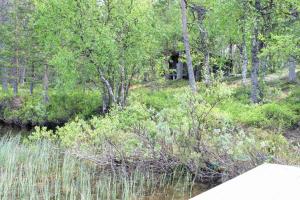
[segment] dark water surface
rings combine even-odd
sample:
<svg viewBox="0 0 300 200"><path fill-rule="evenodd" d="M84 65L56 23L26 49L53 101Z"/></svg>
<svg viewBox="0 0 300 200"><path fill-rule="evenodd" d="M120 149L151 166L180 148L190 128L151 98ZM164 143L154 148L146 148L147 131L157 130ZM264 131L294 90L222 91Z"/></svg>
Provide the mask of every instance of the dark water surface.
<svg viewBox="0 0 300 200"><path fill-rule="evenodd" d="M162 191L154 191L156 192L151 195L140 199L145 200L187 200L200 194L206 191L211 187L206 185L195 183L197 184L194 184L191 190L192 191L187 191L183 192L180 187L181 186L171 187L170 186Z"/></svg>
<svg viewBox="0 0 300 200"><path fill-rule="evenodd" d="M0 136L15 136L20 135L24 136L29 135L32 131L32 129L17 127L18 126L7 125L1 122L0 123Z"/></svg>

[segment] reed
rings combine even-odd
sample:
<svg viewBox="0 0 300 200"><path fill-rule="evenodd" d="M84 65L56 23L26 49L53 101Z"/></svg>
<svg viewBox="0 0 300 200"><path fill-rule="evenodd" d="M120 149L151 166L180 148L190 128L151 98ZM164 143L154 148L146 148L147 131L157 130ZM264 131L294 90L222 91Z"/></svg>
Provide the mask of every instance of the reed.
<svg viewBox="0 0 300 200"><path fill-rule="evenodd" d="M0 200L28 199L37 200L43 199L46 200L57 200L66 199L70 200L81 199L97 199L101 200L130 199L159 199L158 195L169 195L170 199L184 199L189 196L191 189L192 177L187 174L184 170L176 170L170 174L156 174L150 170L136 170L129 174L119 170L113 173L105 170L100 170L95 165L76 158L59 148L59 146L47 141L41 141L29 146L22 144L20 137L15 137L11 138L5 137L0 139Z"/></svg>

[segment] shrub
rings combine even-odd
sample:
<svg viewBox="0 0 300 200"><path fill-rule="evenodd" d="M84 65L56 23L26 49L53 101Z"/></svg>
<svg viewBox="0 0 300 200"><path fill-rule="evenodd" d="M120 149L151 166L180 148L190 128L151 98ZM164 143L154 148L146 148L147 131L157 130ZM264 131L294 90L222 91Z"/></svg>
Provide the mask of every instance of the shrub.
<svg viewBox="0 0 300 200"><path fill-rule="evenodd" d="M53 93L50 97L50 103L47 107L47 117L49 121L55 121L60 120L67 121L68 119L79 115L79 116L83 118L91 116L97 110L98 110L101 104L101 98L98 92L92 91L82 91L78 90L78 91L67 92L61 93Z"/></svg>
<svg viewBox="0 0 300 200"><path fill-rule="evenodd" d="M53 122L58 123L67 121L78 116L82 118L86 118L90 117L98 111L101 104L101 96L97 92L91 91L82 91L78 90L70 92L62 93L55 93L49 92L50 100L49 104L44 104L42 97L39 95L23 95L21 99L21 97L14 97L10 95L1 96L0 101L0 118L6 121L14 122L14 123L22 125L30 124L37 125L41 125L47 122ZM15 98L20 99L20 104L18 107L12 106Z"/></svg>
<svg viewBox="0 0 300 200"><path fill-rule="evenodd" d="M246 125L267 128L278 129L287 128L293 125L296 121L297 116L293 109L292 109L288 106L286 104L276 103L269 103L267 104L252 106L246 111L237 116L239 116L239 119L237 120Z"/></svg>

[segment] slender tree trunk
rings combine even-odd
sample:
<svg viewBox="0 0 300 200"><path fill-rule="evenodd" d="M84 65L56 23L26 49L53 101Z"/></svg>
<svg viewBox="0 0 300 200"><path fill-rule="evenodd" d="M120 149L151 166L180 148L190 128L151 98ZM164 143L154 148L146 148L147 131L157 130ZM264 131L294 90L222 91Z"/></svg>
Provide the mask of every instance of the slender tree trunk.
<svg viewBox="0 0 300 200"><path fill-rule="evenodd" d="M194 10L197 14L198 25L200 34L200 45L199 50L203 53L204 57L204 80L206 85L209 85L211 81L210 75L211 77L210 68L210 61L209 42L208 33L203 22L204 22L204 18L206 14L207 10L203 7L195 4L192 6L193 12Z"/></svg>
<svg viewBox="0 0 300 200"><path fill-rule="evenodd" d="M243 34L242 38L243 36L242 49L242 61L243 59L242 64L242 81L244 86L246 85L247 77L247 71L248 61L247 48L245 34L245 30L244 29Z"/></svg>
<svg viewBox="0 0 300 200"><path fill-rule="evenodd" d="M181 80L183 77L183 63L180 61L179 61L176 66L177 80Z"/></svg>
<svg viewBox="0 0 300 200"><path fill-rule="evenodd" d="M49 71L47 63L44 67L44 76L43 81L44 97L44 102L46 105L49 101L48 91L49 83Z"/></svg>
<svg viewBox="0 0 300 200"><path fill-rule="evenodd" d="M182 30L184 46L185 46L186 55L188 70L189 82L192 92L196 92L197 88L196 87L196 83L194 75L194 72L192 64L192 59L190 49L189 38L188 34L187 19L187 7L186 2L185 0L181 0L181 5L182 23Z"/></svg>
<svg viewBox="0 0 300 200"><path fill-rule="evenodd" d="M230 38L229 45L229 60L230 66L228 71L228 75L229 77L232 73L234 67L233 58L233 46L232 41Z"/></svg>
<svg viewBox="0 0 300 200"><path fill-rule="evenodd" d="M110 105L110 100L109 95L105 86L104 86L102 90L102 95L101 93L102 99L102 111L103 113L107 113Z"/></svg>
<svg viewBox="0 0 300 200"><path fill-rule="evenodd" d="M15 26L15 42L15 54L13 60L13 66L12 70L13 78L13 89L14 95L15 97L18 93L18 83L19 75L18 77L19 69L19 32L18 25L19 27L18 21L19 23L17 8L15 7ZM17 6L15 1L14 6Z"/></svg>
<svg viewBox="0 0 300 200"><path fill-rule="evenodd" d="M291 56L289 59L289 82L291 82L292 83L297 81L296 70L296 60L295 58Z"/></svg>
<svg viewBox="0 0 300 200"><path fill-rule="evenodd" d="M125 104L125 69L123 65L121 67L121 81L120 96L120 101L119 103L122 108L124 108Z"/></svg>
<svg viewBox="0 0 300 200"><path fill-rule="evenodd" d="M12 81L11 79L12 83L14 96L17 96L18 94L18 75L17 68L15 65L12 69ZM16 60L16 58L13 59ZM14 63L16 63L15 60Z"/></svg>
<svg viewBox="0 0 300 200"><path fill-rule="evenodd" d="M33 95L34 85L35 77L35 73L34 64L32 64L31 69L31 75L30 90L30 95Z"/></svg>
<svg viewBox="0 0 300 200"><path fill-rule="evenodd" d="M205 61L204 65L205 71L205 84L208 85L209 85L211 81L210 78L210 67L209 62L210 58L209 53L210 52L206 51L205 56Z"/></svg>
<svg viewBox="0 0 300 200"><path fill-rule="evenodd" d="M26 69L24 64L22 67L21 65L19 72L20 70L19 77L19 82L22 86L25 82L25 79Z"/></svg>
<svg viewBox="0 0 300 200"><path fill-rule="evenodd" d="M6 67L2 65L1 70L1 74L2 90L5 92L9 91L8 90L8 85L7 81L8 83L7 79L8 79L7 69ZM0 51L3 51L1 50L5 47L4 46L1 42L0 45ZM0 15L0 23L2 22L1 17ZM4 58L2 58L2 61L4 61ZM1 7L1 3L0 5Z"/></svg>
<svg viewBox="0 0 300 200"><path fill-rule="evenodd" d="M261 72L262 76L262 80L265 81L265 78L267 74L267 67L268 69L267 61L268 63L267 58L263 58L262 60L261 58L261 70L262 74Z"/></svg>
<svg viewBox="0 0 300 200"><path fill-rule="evenodd" d="M241 50L242 56L242 82L245 87L247 81L247 77L248 57L247 51L246 36L246 18L247 6L247 2L246 0L242 0L243 13L242 18L242 25L241 29L242 33L242 46Z"/></svg>
<svg viewBox="0 0 300 200"><path fill-rule="evenodd" d="M257 22L255 22L255 25L252 38L252 67L251 78L252 86L251 95L251 99L253 103L258 103L259 101L258 92L259 94L259 90L258 73L259 67L258 48L258 31Z"/></svg>
<svg viewBox="0 0 300 200"><path fill-rule="evenodd" d="M8 85L7 76L8 78L7 72L7 68L6 67L2 67L2 71L1 69L2 73L2 88L4 92L7 92L8 90Z"/></svg>
<svg viewBox="0 0 300 200"><path fill-rule="evenodd" d="M117 103L117 100L114 94L113 89L111 85L108 80L104 77L103 73L100 68L97 68L99 75L100 80L102 81L107 90L110 97L110 98L114 104Z"/></svg>

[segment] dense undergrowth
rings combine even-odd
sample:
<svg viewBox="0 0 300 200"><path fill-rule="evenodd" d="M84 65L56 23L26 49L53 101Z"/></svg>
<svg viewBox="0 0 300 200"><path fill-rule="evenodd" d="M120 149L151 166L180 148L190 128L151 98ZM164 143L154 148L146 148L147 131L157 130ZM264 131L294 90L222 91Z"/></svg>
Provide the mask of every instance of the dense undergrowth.
<svg viewBox="0 0 300 200"><path fill-rule="evenodd" d="M284 79L280 79L269 83L263 83L261 86L263 95L261 104L252 104L250 100L250 85L248 86L232 87L230 82L224 86L224 90L230 90L231 95L221 100L215 107L219 112L227 116L236 123L245 127L260 128L281 132L288 128L290 128L300 120L300 86L296 83L289 83ZM144 104L149 108L153 108L157 111L161 111L165 108L174 107L180 103L181 99L175 97L184 92L183 82L165 82L159 90L153 90L150 86L139 89L135 91L135 99ZM205 86L201 84L199 93L203 93ZM298 77L300 78L300 73L298 73Z"/></svg>
<svg viewBox="0 0 300 200"><path fill-rule="evenodd" d="M241 94L240 89L231 89L227 84L216 83L208 88L202 86L196 95L190 93L187 87L178 87L179 82L166 88L162 85L161 89L154 91L151 86L136 89L131 96L127 107L123 111L116 107L107 116L95 117L90 120L77 119L60 128L55 132L37 128L35 133L29 137L30 142L42 139L49 139L53 141L59 141L61 145L71 150L82 159L92 158L94 162L112 168L125 165L128 170L137 166L141 167L148 166L155 171L167 173L172 171L178 167L183 167L192 174L197 181L209 181L221 178L227 179L264 162L295 164L299 163L300 159L295 146L291 146L282 133L300 120L299 105L299 87L291 84L289 92L284 99L269 95L264 97L264 103L256 105L245 102L245 97L248 93Z"/></svg>
<svg viewBox="0 0 300 200"><path fill-rule="evenodd" d="M49 97L51 101L48 103L43 103L43 97L39 93L39 91L37 91L32 95L29 94L27 90L23 89L19 91L20 95L15 98L12 93L1 93L0 100L0 119L6 123L23 126L26 125L37 125L62 124L78 116L82 118L87 118L94 114L99 114L100 110L100 106L101 98L100 94L96 91L84 91L79 89L71 91L63 92L54 92L54 90L49 92Z"/></svg>

